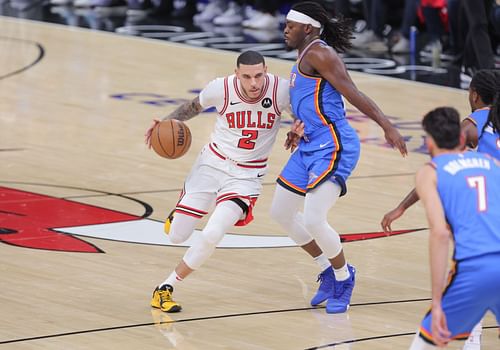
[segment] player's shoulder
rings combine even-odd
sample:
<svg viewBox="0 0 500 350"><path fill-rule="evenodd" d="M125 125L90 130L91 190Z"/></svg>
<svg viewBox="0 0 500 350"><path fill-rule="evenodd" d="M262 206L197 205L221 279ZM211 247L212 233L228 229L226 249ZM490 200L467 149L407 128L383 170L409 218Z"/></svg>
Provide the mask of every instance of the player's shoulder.
<svg viewBox="0 0 500 350"><path fill-rule="evenodd" d="M217 77L211 80L211 81L207 83L206 87L211 87L211 88L215 87L219 87L224 85L227 77Z"/></svg>
<svg viewBox="0 0 500 350"><path fill-rule="evenodd" d="M271 73L267 73L267 75L268 79L273 83L273 86L275 82L279 90L286 88L287 89L289 85L289 80L280 76Z"/></svg>
<svg viewBox="0 0 500 350"><path fill-rule="evenodd" d="M323 41L319 41L314 44L307 50L306 54L312 56L316 56L321 57L325 55L336 54L336 51L329 45L325 42Z"/></svg>
<svg viewBox="0 0 500 350"><path fill-rule="evenodd" d="M278 98L279 99L284 101L284 103L288 103L289 97L289 80L281 77L279 76L275 76L275 80L276 78L278 83L276 88L277 92Z"/></svg>
<svg viewBox="0 0 500 350"><path fill-rule="evenodd" d="M470 120L471 120L476 123L479 123L483 121L487 120L489 112L489 108L481 108L483 109L478 109L471 113L467 118Z"/></svg>
<svg viewBox="0 0 500 350"><path fill-rule="evenodd" d="M488 153L486 153L476 152L482 155L485 159L491 162L494 168L496 168L496 170L499 170L500 166L500 160L496 158L492 155Z"/></svg>
<svg viewBox="0 0 500 350"><path fill-rule="evenodd" d="M415 177L417 185L419 184L422 186L426 186L435 182L436 174L436 164L432 161L426 163L422 166L418 170Z"/></svg>
<svg viewBox="0 0 500 350"><path fill-rule="evenodd" d="M280 76L276 76L278 80L278 84L281 86L288 88L289 84L289 80Z"/></svg>

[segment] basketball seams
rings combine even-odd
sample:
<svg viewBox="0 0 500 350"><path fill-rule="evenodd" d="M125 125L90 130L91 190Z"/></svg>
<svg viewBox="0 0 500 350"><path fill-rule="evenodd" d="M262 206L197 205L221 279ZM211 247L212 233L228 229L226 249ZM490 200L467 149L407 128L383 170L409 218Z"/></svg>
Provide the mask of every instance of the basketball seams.
<svg viewBox="0 0 500 350"><path fill-rule="evenodd" d="M160 136L160 129L162 126L161 122L157 127L157 137L158 143L162 151L167 157L171 157L164 146L164 145Z"/></svg>
<svg viewBox="0 0 500 350"><path fill-rule="evenodd" d="M183 124L184 133L185 137L184 148L189 148L191 144L192 136L190 130L187 126L188 125ZM187 151L182 151L185 152Z"/></svg>
<svg viewBox="0 0 500 350"><path fill-rule="evenodd" d="M174 127L177 127L178 125L176 122L175 125L173 119L168 120L170 121L171 125L170 124L171 134L172 132L171 140L173 147L173 151L172 155L169 155L170 158L174 158L173 157L176 153L176 147L177 147L176 143L177 138L175 136Z"/></svg>

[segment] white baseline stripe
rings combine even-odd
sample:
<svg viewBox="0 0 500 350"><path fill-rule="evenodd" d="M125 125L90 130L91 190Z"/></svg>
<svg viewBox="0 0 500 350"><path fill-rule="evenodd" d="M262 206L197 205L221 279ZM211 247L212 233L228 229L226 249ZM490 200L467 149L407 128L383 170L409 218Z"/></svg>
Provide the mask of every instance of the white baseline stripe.
<svg viewBox="0 0 500 350"><path fill-rule="evenodd" d="M191 246L197 236L201 231L196 229L193 235L185 242L181 244L173 244L163 230L163 223L147 219L143 219L124 222L72 227L54 228L58 232L82 236L105 239L135 243L185 247ZM217 247L220 248L262 248L285 247L293 247L297 245L289 237L280 236L258 235L234 234L225 234L223 239Z"/></svg>

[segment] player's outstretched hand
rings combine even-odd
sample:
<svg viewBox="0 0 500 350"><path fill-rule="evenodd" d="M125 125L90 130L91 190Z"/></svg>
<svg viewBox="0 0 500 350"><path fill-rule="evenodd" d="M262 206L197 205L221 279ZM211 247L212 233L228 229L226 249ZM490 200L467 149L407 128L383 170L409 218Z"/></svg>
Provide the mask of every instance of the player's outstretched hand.
<svg viewBox="0 0 500 350"><path fill-rule="evenodd" d="M406 144L402 136L396 128L392 127L392 128L385 132L385 137L387 142L392 146L398 149L403 156L407 156L407 149Z"/></svg>
<svg viewBox="0 0 500 350"><path fill-rule="evenodd" d="M156 118L154 119L152 124L146 132L145 135L145 143L148 147L150 150L151 146L151 138L152 132L155 126L159 123L160 123L160 119Z"/></svg>
<svg viewBox="0 0 500 350"><path fill-rule="evenodd" d="M304 124L301 120L297 119L296 119L292 125L290 130L287 134L287 138L284 145L286 150L290 149L292 153L298 145L300 140L304 133Z"/></svg>
<svg viewBox="0 0 500 350"><path fill-rule="evenodd" d="M404 209L402 209L399 206L385 214L381 222L382 230L386 233L392 232L391 223L403 215L404 211Z"/></svg>

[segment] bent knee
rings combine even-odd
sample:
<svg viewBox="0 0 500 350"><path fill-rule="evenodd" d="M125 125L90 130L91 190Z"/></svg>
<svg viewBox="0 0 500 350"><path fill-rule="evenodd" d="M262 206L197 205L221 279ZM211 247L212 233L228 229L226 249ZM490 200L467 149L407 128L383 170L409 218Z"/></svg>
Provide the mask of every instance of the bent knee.
<svg viewBox="0 0 500 350"><path fill-rule="evenodd" d="M206 227L203 231L201 235L206 245L215 248L215 247L222 239L225 233L224 231L219 230L215 229L211 229Z"/></svg>
<svg viewBox="0 0 500 350"><path fill-rule="evenodd" d="M169 240L174 244L181 244L183 243L189 238L190 234L188 234L185 232L172 232L168 234Z"/></svg>
<svg viewBox="0 0 500 350"><path fill-rule="evenodd" d="M180 244L185 242L191 236L193 232L193 228L189 227L183 227L180 225L176 225L172 224L168 236L170 240L173 244Z"/></svg>
<svg viewBox="0 0 500 350"><path fill-rule="evenodd" d="M304 225L307 231L313 234L316 232L321 232L328 228L329 226L327 221L323 221L319 220L317 222L314 218L310 218L304 217Z"/></svg>
<svg viewBox="0 0 500 350"><path fill-rule="evenodd" d="M190 216L179 214L181 215L177 215L177 213L172 221L168 232L168 236L170 240L173 244L180 244L184 242L189 239L193 232L199 219Z"/></svg>

